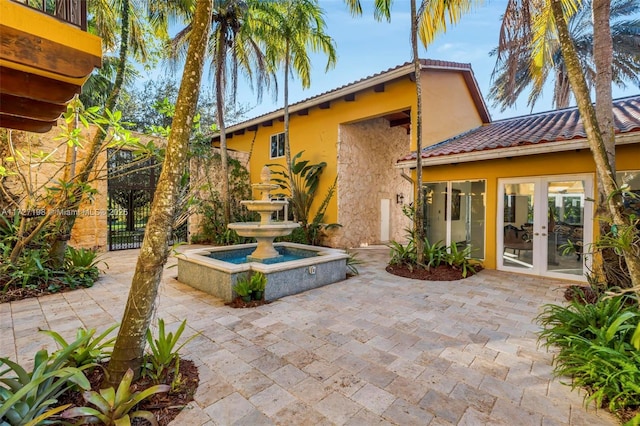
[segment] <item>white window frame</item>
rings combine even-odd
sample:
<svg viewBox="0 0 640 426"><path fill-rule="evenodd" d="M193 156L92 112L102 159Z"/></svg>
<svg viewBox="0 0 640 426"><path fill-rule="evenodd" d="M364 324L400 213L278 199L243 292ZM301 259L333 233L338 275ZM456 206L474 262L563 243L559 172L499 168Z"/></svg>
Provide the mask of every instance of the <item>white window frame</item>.
<svg viewBox="0 0 640 426"><path fill-rule="evenodd" d="M281 158L285 156L285 150L284 145L285 143L284 132L279 132L281 133L274 134L270 136L270 144L269 149L270 159L274 159ZM279 153L281 148L282 155L273 156L273 151L272 147L275 141L276 145L276 153ZM281 147L278 146L279 143L283 143Z"/></svg>

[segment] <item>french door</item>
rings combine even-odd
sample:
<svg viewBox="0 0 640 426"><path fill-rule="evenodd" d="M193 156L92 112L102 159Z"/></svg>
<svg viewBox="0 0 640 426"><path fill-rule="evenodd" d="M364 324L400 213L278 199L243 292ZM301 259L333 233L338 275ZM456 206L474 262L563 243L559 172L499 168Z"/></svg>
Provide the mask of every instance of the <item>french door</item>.
<svg viewBox="0 0 640 426"><path fill-rule="evenodd" d="M497 257L498 269L575 280L584 280L591 258L584 255L589 249L593 234L593 181L592 175L572 175L568 176L548 176L499 180L498 189Z"/></svg>

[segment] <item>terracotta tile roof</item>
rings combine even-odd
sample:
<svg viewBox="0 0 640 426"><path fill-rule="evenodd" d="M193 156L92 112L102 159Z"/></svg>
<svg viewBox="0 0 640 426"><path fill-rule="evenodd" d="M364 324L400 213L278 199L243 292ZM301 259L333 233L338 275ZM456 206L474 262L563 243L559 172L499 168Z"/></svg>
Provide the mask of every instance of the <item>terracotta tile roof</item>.
<svg viewBox="0 0 640 426"><path fill-rule="evenodd" d="M490 123L423 149L422 158L429 158L497 149L572 140L587 138L577 107L501 120ZM615 100L613 106L616 134L640 131L640 95ZM416 154L412 152L399 159L398 162L415 160Z"/></svg>

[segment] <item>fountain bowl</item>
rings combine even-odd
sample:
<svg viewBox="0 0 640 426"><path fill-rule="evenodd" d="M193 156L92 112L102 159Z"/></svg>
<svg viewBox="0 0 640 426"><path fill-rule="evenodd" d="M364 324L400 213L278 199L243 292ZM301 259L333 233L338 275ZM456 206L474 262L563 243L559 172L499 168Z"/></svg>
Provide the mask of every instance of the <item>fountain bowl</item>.
<svg viewBox="0 0 640 426"><path fill-rule="evenodd" d="M297 223L293 222L273 222L266 224L259 222L237 222L228 224L228 228L236 231L240 236L247 237L273 237L272 239L276 237L285 236L291 234L292 231L301 226Z"/></svg>
<svg viewBox="0 0 640 426"><path fill-rule="evenodd" d="M205 247L186 251L178 256L178 281L228 302L232 301L238 295L232 290L238 278L250 273L261 272L268 279L264 294L265 300L275 300L282 297L295 294L332 283L344 280L347 272L346 261L349 256L343 250L292 243L275 243L274 247L281 254L278 258L234 263L229 259L236 257L250 256L258 244L245 244L217 247ZM298 259L281 261L293 256Z"/></svg>
<svg viewBox="0 0 640 426"><path fill-rule="evenodd" d="M260 212L262 211L271 213L282 210L285 205L289 202L285 200L244 200L239 202L246 207L250 211L255 211Z"/></svg>

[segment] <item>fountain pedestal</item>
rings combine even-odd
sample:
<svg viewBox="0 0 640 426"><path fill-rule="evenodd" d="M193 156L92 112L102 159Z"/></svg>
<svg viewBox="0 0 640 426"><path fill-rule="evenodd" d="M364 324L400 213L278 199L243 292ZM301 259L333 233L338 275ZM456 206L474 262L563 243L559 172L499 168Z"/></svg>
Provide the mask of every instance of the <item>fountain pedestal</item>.
<svg viewBox="0 0 640 426"><path fill-rule="evenodd" d="M261 183L251 185L253 188L262 192L262 197L258 200L245 200L240 203L245 205L249 211L254 211L260 214L260 222L240 222L228 224L228 228L236 231L239 236L256 238L257 242L256 250L247 257L247 261L254 261L263 262L267 260L276 260L282 255L273 247L273 240L277 237L289 235L300 224L287 221L283 222L272 222L271 217L272 213L282 210L289 202L285 200L271 200L270 196L270 192L280 187L270 183L271 175L269 168L265 165L261 172Z"/></svg>

